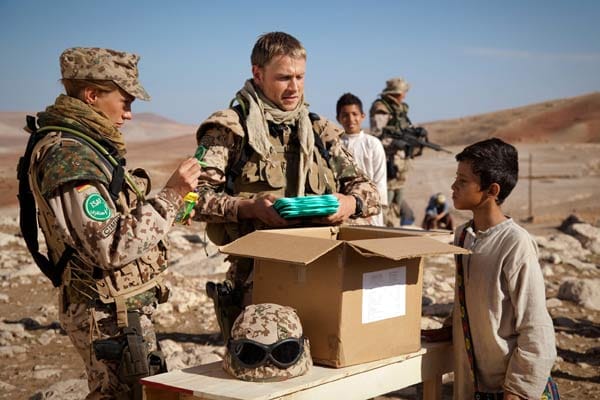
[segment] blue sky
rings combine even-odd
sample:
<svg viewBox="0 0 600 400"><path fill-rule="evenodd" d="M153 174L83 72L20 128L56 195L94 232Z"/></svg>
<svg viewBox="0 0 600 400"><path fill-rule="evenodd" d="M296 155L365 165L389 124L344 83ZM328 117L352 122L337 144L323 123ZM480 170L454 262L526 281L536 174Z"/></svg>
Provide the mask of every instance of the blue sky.
<svg viewBox="0 0 600 400"><path fill-rule="evenodd" d="M225 107L250 74L250 51L257 37L264 32L281 30L296 36L307 48L306 98L314 112L335 119L335 102L342 93L349 91L359 96L367 109L390 77L403 76L413 85L406 99L411 107L409 115L415 123L459 117L587 93L600 90L600 1L512 1L492 2L470 1L439 2L379 1L200 1L111 1L61 1L0 0L0 111L38 111L50 104L61 90L58 57L65 48L76 46L99 46L134 52L141 55L140 69L141 81L153 98L151 102L134 102L134 112L154 112L183 123L198 124L213 111Z"/></svg>

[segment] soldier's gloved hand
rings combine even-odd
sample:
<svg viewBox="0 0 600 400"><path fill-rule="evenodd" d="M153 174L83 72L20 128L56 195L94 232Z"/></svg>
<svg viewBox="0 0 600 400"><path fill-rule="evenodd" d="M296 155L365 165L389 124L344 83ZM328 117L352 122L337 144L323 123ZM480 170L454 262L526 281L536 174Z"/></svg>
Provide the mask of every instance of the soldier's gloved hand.
<svg viewBox="0 0 600 400"><path fill-rule="evenodd" d="M339 202L339 206L338 211L334 214L330 215L326 217L317 218L313 220L315 223L329 225L335 225L340 224L347 220L355 213L356 209L356 200L354 196L337 193L332 194L337 197Z"/></svg>
<svg viewBox="0 0 600 400"><path fill-rule="evenodd" d="M294 224L296 221L288 221L281 217L277 211L272 207L277 198L273 195L269 194L263 197L254 199L240 200L238 207L238 219L258 219L266 225L270 227L283 227Z"/></svg>
<svg viewBox="0 0 600 400"><path fill-rule="evenodd" d="M189 192L193 191L197 188L198 182L198 178L201 173L201 168L198 162L195 158L189 158L181 163L173 173L165 185L166 188L170 188L176 191L183 197Z"/></svg>

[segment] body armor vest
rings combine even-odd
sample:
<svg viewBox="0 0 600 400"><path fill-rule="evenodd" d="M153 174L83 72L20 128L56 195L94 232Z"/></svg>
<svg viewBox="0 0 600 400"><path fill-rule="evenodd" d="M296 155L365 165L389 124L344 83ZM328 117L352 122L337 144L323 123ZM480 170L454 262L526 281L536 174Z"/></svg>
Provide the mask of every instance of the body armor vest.
<svg viewBox="0 0 600 400"><path fill-rule="evenodd" d="M269 123L269 138L274 150L269 159L264 161L254 150L242 168L240 174L234 180L232 195L246 199L259 198L267 194L272 194L278 197L294 197L298 196L297 189L300 147L296 132L295 127L283 124L279 125ZM319 146L315 145L306 179L305 195L318 195L336 192L337 190L334 174L323 154L319 150ZM207 233L212 242L218 245L223 245L258 229L266 228L259 220L242 220L236 223L207 223ZM320 133L315 130L314 135L318 137Z"/></svg>
<svg viewBox="0 0 600 400"><path fill-rule="evenodd" d="M168 296L168 290L163 284L160 275L167 267L168 244L162 240L141 257L122 267L106 270L97 267L89 260L75 249L67 264L62 276L61 288L68 299L69 303L89 303L98 300L106 304L115 303L119 327L127 326L127 308L137 306L136 301L155 296L159 302L165 302ZM44 173L46 157L51 150L58 151L55 146L69 145L74 146L86 146L73 138L63 137L60 132L51 132L41 139L34 147L29 168L29 181L39 212L39 224L45 237L49 258L55 265L68 246L57 236L56 227L59 226L56 216L49 205L42 190L40 178ZM149 179L144 170L135 170L133 176L127 176L127 184L123 185L114 204L118 212L126 216L130 214L131 210L140 199L140 188L144 194L149 184ZM97 181L110 183L112 173L107 166L102 165L97 177Z"/></svg>
<svg viewBox="0 0 600 400"><path fill-rule="evenodd" d="M383 104L384 104L388 111L391 116L389 122L388 120L387 126L392 126L398 130L403 130L409 128L412 124L408 116L408 111L409 105L403 102L399 105L392 104L387 100L381 97L379 100Z"/></svg>

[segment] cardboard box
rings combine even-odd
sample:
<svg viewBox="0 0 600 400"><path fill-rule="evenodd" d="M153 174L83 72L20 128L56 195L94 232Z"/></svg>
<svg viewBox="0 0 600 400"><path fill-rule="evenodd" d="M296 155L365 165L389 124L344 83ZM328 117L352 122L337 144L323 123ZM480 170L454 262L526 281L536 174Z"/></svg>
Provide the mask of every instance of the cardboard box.
<svg viewBox="0 0 600 400"><path fill-rule="evenodd" d="M420 350L420 330L422 291L422 256L467 252L462 249L428 237L425 231L343 226L256 231L222 247L221 252L254 259L253 303L273 303L291 306L296 309L303 325L304 333L310 340L312 358L315 363L338 367L342 367L390 357Z"/></svg>

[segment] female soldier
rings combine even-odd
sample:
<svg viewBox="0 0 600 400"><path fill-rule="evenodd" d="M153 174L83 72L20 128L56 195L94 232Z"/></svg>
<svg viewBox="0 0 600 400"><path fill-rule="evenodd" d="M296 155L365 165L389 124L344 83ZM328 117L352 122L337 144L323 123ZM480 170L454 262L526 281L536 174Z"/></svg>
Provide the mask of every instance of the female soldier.
<svg viewBox="0 0 600 400"><path fill-rule="evenodd" d="M161 279L161 274L167 266L167 234L186 193L195 189L200 171L197 161L191 158L182 162L161 191L150 200L145 197L150 190L150 179L142 168L127 172L123 169L126 150L123 135L118 128L132 118L131 105L135 98L148 101L150 97L138 81L137 55L102 48L72 48L64 51L60 58L62 81L67 94L58 97L53 105L37 115L39 128L29 121L29 127L37 135L29 167L29 181L39 213L39 223L46 240L54 284L60 287L60 316L61 324L84 361L88 375L89 399L141 398L139 378L153 373L165 365L158 350L151 318L157 304L168 299L168 291Z"/></svg>

